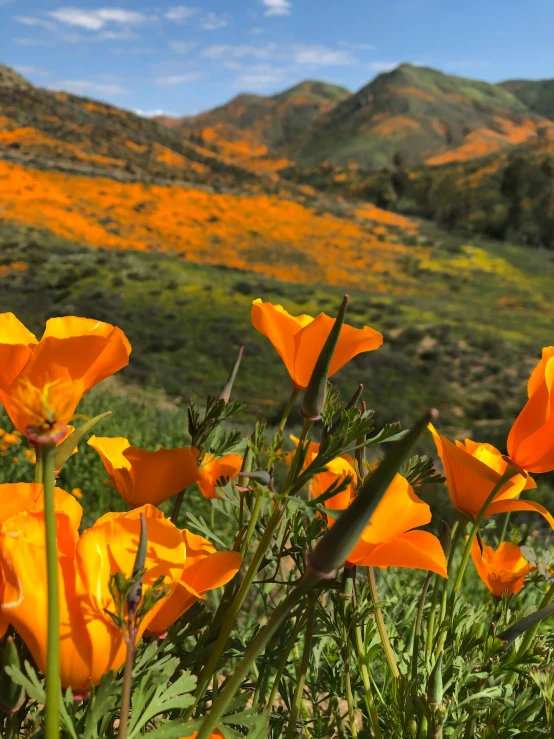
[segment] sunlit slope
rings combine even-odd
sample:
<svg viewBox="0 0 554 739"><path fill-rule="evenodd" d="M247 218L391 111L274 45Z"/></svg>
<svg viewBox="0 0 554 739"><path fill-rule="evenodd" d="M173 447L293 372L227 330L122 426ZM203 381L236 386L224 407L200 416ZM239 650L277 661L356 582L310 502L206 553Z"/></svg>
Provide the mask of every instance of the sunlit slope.
<svg viewBox="0 0 554 739"><path fill-rule="evenodd" d="M305 206L284 197L217 193L186 187L123 183L99 177L86 177L22 167L12 163L0 162L0 203L3 218L8 221L46 228L57 235L99 247L174 253L189 261L217 264L244 269L289 281L338 285L372 285L377 289L412 289L418 282L405 272L402 261L406 256L426 255L425 247L417 246L418 225L413 221L366 205L344 210L340 216Z"/></svg>
<svg viewBox="0 0 554 739"><path fill-rule="evenodd" d="M488 83L445 74L434 69L404 64L391 72L380 75L357 93L341 102L328 113L321 116L299 141L289 157L306 166L326 161L340 165L352 163L368 168L388 166L399 153L409 165L424 162L433 165L457 159L470 159L538 137L543 129L552 128L551 124L529 110L524 103L502 88Z"/></svg>

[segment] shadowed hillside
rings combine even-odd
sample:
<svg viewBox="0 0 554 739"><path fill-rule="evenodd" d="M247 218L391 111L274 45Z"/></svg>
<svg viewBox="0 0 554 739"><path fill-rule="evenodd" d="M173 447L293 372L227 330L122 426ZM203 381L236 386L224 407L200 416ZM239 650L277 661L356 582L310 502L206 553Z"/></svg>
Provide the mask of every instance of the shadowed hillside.
<svg viewBox="0 0 554 739"><path fill-rule="evenodd" d="M510 80L500 83L500 86L524 103L528 108L537 114L549 119L554 120L554 79L546 79L542 80Z"/></svg>
<svg viewBox="0 0 554 739"><path fill-rule="evenodd" d="M350 92L345 88L323 82L307 80L279 94L269 97L260 95L240 94L224 105L195 117L181 119L159 118L164 124L193 136L203 143L228 156L234 157L260 169L278 169L287 164L287 153L318 116L332 109L335 105L349 96Z"/></svg>

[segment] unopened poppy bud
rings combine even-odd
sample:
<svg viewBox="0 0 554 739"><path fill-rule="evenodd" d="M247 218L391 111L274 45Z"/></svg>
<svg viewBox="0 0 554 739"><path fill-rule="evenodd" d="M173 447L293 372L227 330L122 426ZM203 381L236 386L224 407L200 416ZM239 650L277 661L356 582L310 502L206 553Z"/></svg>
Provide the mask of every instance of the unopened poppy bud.
<svg viewBox="0 0 554 739"><path fill-rule="evenodd" d="M143 571L146 560L148 536L145 516L142 512L140 515L140 537L132 575L133 578ZM127 597L127 604L129 616L131 620L142 598L142 590L143 580L142 574L130 590Z"/></svg>
<svg viewBox="0 0 554 739"><path fill-rule="evenodd" d="M349 295L345 295L335 321L317 360L304 395L302 410L302 415L307 419L313 421L320 420L325 401L327 385L331 364L344 322L349 299Z"/></svg>
<svg viewBox="0 0 554 739"><path fill-rule="evenodd" d="M19 710L25 699L25 692L22 686L15 683L6 671L6 667L12 667L20 669L20 661L18 652L13 637L9 636L5 642L0 669L0 710L7 714L12 714Z"/></svg>
<svg viewBox="0 0 554 739"><path fill-rule="evenodd" d="M441 651L428 681L427 695L428 701L431 706L436 707L442 703L443 693L442 664L443 652Z"/></svg>
<svg viewBox="0 0 554 739"><path fill-rule="evenodd" d="M219 397L220 400L224 400L225 404L229 402L231 393L238 371L241 361L244 349L243 345L239 350L238 356L234 366Z"/></svg>

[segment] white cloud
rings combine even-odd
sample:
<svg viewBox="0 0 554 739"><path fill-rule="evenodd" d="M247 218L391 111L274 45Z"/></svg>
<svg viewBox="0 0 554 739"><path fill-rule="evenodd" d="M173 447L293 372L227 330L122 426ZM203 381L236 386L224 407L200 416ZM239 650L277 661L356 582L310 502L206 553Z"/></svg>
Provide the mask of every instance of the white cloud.
<svg viewBox="0 0 554 739"><path fill-rule="evenodd" d="M143 23L148 19L145 15L139 12L118 8L102 8L95 10L88 10L72 7L62 7L48 13L49 16L62 23L87 29L88 30L100 30L110 23L126 25L138 25Z"/></svg>
<svg viewBox="0 0 554 739"><path fill-rule="evenodd" d="M173 87L182 84L197 81L203 77L202 73L194 72L189 73L170 75L156 78L156 84L165 87Z"/></svg>
<svg viewBox="0 0 554 739"><path fill-rule="evenodd" d="M40 39L29 38L23 37L19 37L14 39L14 43L24 46L53 46L56 42Z"/></svg>
<svg viewBox="0 0 554 739"><path fill-rule="evenodd" d="M110 31L110 30L101 32L96 38L98 40L133 40L139 38L139 36L128 29L126 29L119 31Z"/></svg>
<svg viewBox="0 0 554 739"><path fill-rule="evenodd" d="M339 66L356 64L356 61L349 51L331 49L327 47L318 45L298 45L294 47L293 58L295 63L300 65L319 66Z"/></svg>
<svg viewBox="0 0 554 739"><path fill-rule="evenodd" d="M16 16L15 19L16 21L25 25L32 26L40 27L48 29L52 29L56 28L56 24L51 21L48 21L43 19L30 16Z"/></svg>
<svg viewBox="0 0 554 739"><path fill-rule="evenodd" d="M263 0L263 4L266 8L265 15L268 16L277 16L290 15L292 8L292 3L288 0Z"/></svg>
<svg viewBox="0 0 554 739"><path fill-rule="evenodd" d="M250 33L254 35L258 35L263 34L266 32L264 28L258 27L254 27L250 29Z"/></svg>
<svg viewBox="0 0 554 739"><path fill-rule="evenodd" d="M359 50L374 50L377 48L375 45L366 43L352 43L344 40L339 42L339 46L346 48L354 49Z"/></svg>
<svg viewBox="0 0 554 739"><path fill-rule="evenodd" d="M130 92L128 89L120 85L111 83L103 83L90 80L67 80L56 84L52 89L61 89L78 94L84 94L88 93L104 95L124 95Z"/></svg>
<svg viewBox="0 0 554 739"><path fill-rule="evenodd" d="M39 67L32 65L15 65L14 68L16 71L23 75L32 75L36 76L45 77L49 76L49 72Z"/></svg>
<svg viewBox="0 0 554 739"><path fill-rule="evenodd" d="M252 57L260 59L269 58L276 55L278 48L276 43L271 43L264 47L260 47L247 45L213 45L206 48L202 51L201 56L212 59L232 58L237 59L248 57Z"/></svg>
<svg viewBox="0 0 554 739"><path fill-rule="evenodd" d="M228 21L224 17L213 12L208 12L202 19L201 25L204 30L216 30L224 27L228 25Z"/></svg>
<svg viewBox="0 0 554 739"><path fill-rule="evenodd" d="M400 62L396 61L389 62L387 61L375 61L368 63L368 67L373 71L378 72L383 72L390 71L398 66L399 66Z"/></svg>
<svg viewBox="0 0 554 739"><path fill-rule="evenodd" d="M160 109L153 110L149 111L144 111L141 109L133 109L132 113L133 112L142 117L147 118L151 118L160 116L171 117L177 117L177 114L167 111Z"/></svg>
<svg viewBox="0 0 554 739"><path fill-rule="evenodd" d="M175 53L180 54L186 54L197 45L196 42L174 41L169 42L169 46Z"/></svg>
<svg viewBox="0 0 554 739"><path fill-rule="evenodd" d="M199 9L194 7L180 5L178 6L173 6L168 9L164 15L167 20L176 21L183 21L195 15L199 12Z"/></svg>

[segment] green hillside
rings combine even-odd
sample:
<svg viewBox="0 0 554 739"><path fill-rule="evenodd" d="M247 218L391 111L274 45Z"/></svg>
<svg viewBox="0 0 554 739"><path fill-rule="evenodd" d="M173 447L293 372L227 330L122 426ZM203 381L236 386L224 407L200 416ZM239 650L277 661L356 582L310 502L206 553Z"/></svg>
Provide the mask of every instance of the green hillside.
<svg viewBox="0 0 554 739"><path fill-rule="evenodd" d="M229 136L243 132L250 134L255 142L266 146L274 153L284 153L318 116L332 108L351 94L346 88L320 81L306 80L278 94L271 96L240 94L224 105L192 118L188 118L181 120L164 118L163 122L184 131L199 132L207 128L223 128L222 134Z"/></svg>
<svg viewBox="0 0 554 739"><path fill-rule="evenodd" d="M122 326L133 344L132 362L121 378L161 388L176 398L202 397L218 390L241 344L247 347L237 383L237 396L249 399L252 414L260 410L273 422L279 418L288 394L289 380L283 366L267 340L250 327L251 300L258 297L281 304L294 313L334 313L342 295L340 288L284 283L239 270L190 264L170 255L91 249L53 237L47 233L1 224L0 311L13 311L37 333L48 316L70 314L90 316ZM349 322L356 326L369 325L382 331L386 341L379 351L359 356L337 375L337 382L346 394L363 381L367 403L378 408L379 421L408 420L425 407L439 407L442 427L504 444L506 430L525 394L525 380L543 345L551 344L554 313L551 298L554 263L547 253L531 252L522 248L441 239L438 232L432 260L405 259L404 269L419 279L419 293L402 297L380 292L352 290ZM10 265L28 265L24 271Z"/></svg>
<svg viewBox="0 0 554 739"><path fill-rule="evenodd" d="M400 153L408 163L413 164L463 145L472 134L484 137L496 138L504 136L506 145L510 144L510 130L522 125L531 115L523 103L501 87L484 82L448 75L433 69L404 64L391 72L380 75L361 90L343 101L327 114L321 116L294 149L291 157L302 164L315 164L324 160L342 166L352 161L368 169L390 165L395 154Z"/></svg>
<svg viewBox="0 0 554 739"><path fill-rule="evenodd" d="M500 83L499 86L506 90L526 105L531 110L535 113L549 119L554 120L554 79L544 79L542 80L510 80Z"/></svg>

